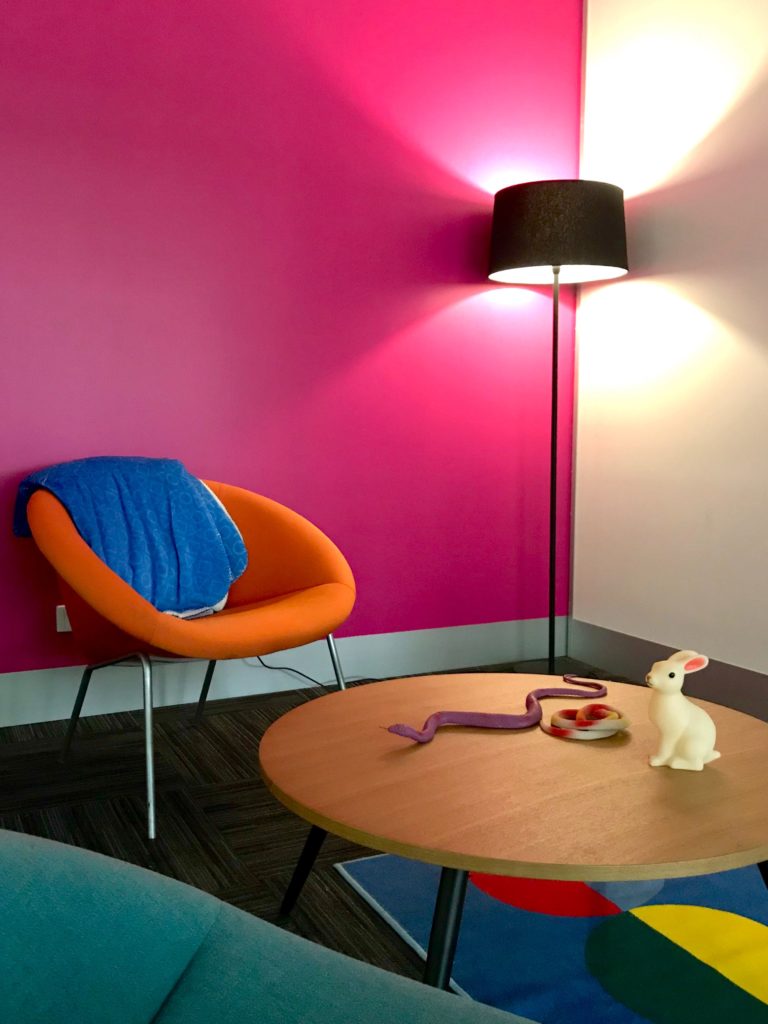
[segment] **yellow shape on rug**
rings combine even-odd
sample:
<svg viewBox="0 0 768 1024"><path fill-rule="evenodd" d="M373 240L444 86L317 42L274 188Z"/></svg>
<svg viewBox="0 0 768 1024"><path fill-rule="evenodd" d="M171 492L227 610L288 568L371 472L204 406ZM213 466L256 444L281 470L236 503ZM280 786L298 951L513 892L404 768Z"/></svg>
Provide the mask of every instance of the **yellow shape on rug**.
<svg viewBox="0 0 768 1024"><path fill-rule="evenodd" d="M630 911L640 920L759 1000L768 1003L768 926L731 912L709 908L685 905L655 905L636 908Z"/></svg>

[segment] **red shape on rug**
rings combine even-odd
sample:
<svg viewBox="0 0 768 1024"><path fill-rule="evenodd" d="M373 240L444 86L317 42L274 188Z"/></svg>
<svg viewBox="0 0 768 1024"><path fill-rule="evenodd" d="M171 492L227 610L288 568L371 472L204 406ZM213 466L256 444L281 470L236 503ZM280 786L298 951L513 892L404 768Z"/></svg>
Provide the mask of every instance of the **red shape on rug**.
<svg viewBox="0 0 768 1024"><path fill-rule="evenodd" d="M576 917L601 917L622 913L621 908L583 882L567 881L554 881L500 876L471 872L469 878L476 887L498 901L523 910L555 916Z"/></svg>

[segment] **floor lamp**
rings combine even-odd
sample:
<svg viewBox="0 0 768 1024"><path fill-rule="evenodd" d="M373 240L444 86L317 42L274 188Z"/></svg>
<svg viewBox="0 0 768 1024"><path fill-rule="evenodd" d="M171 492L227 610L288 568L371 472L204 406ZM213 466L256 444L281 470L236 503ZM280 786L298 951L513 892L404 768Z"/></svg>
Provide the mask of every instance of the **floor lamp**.
<svg viewBox="0 0 768 1024"><path fill-rule="evenodd" d="M494 200L489 279L497 282L527 285L553 285L549 523L549 618L548 673L554 675L555 643L556 531L559 286L620 277L628 270L623 197L623 191L614 185L590 180L546 180L513 185L498 191Z"/></svg>

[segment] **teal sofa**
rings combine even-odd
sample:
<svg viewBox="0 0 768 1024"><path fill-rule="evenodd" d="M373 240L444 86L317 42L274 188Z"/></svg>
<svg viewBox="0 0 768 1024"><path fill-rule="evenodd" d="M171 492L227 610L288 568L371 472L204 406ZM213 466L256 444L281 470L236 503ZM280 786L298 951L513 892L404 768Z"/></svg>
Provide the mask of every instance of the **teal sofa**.
<svg viewBox="0 0 768 1024"><path fill-rule="evenodd" d="M0 919L0 1019L12 1024L274 1024L514 1024L519 1018L363 964L286 932L188 886L134 866L72 847L12 832L0 831L0 875L3 897Z"/></svg>

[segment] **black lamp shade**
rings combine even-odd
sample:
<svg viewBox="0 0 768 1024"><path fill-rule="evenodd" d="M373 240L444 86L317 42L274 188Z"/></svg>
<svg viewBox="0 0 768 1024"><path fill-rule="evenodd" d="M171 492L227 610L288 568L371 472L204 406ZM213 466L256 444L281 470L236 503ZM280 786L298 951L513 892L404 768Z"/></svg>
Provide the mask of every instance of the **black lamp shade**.
<svg viewBox="0 0 768 1024"><path fill-rule="evenodd" d="M565 284L621 277L628 269L623 193L619 187L601 182L575 179L529 182L507 187L496 193L494 201L489 278L497 282L522 284L550 284L553 278L553 267L560 267L560 281Z"/></svg>

